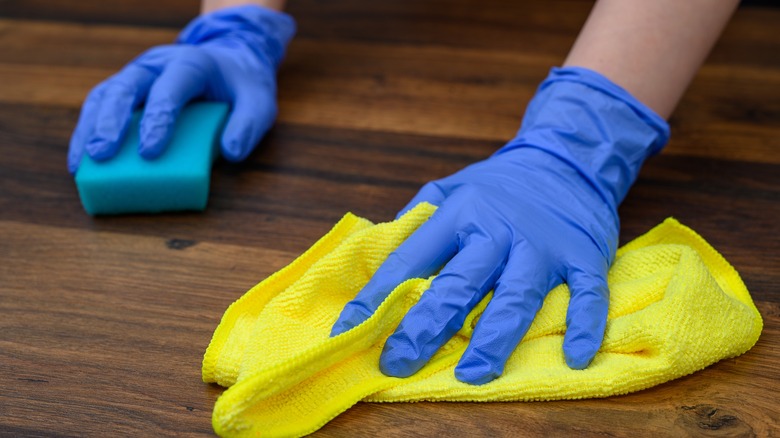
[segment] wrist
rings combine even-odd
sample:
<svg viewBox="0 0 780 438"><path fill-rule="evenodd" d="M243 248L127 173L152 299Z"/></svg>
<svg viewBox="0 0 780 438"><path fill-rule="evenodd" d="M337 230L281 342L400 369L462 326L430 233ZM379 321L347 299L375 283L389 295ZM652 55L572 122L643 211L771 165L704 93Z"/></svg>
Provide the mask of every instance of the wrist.
<svg viewBox="0 0 780 438"><path fill-rule="evenodd" d="M197 17L185 27L176 39L176 43L197 45L212 44L229 40L229 46L234 47L238 43L244 46L276 71L283 58L286 48L296 31L296 25L294 19L288 14L252 4L246 4L241 6L226 7Z"/></svg>
<svg viewBox="0 0 780 438"><path fill-rule="evenodd" d="M286 3L286 0L202 0L201 5L201 14L206 14L224 8L252 4L282 12Z"/></svg>
<svg viewBox="0 0 780 438"><path fill-rule="evenodd" d="M604 199L616 208L622 200L635 180L645 159L661 150L668 140L670 127L663 119L629 93L600 74L581 67L552 68L551 73L542 83L528 106L520 129L516 137L494 155L500 155L516 149L527 148L540 149L571 165L593 185Z"/></svg>

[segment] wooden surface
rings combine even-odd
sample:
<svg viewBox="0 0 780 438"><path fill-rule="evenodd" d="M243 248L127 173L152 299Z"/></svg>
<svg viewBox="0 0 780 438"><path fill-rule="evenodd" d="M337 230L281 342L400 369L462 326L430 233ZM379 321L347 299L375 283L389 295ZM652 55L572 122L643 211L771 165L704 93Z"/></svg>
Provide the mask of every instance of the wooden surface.
<svg viewBox="0 0 780 438"><path fill-rule="evenodd" d="M487 156L514 134L526 103L550 66L561 63L591 5L586 1L442 1L372 2L348 0L290 2L300 28L280 73L280 113L278 125L245 164L216 164L209 207L205 213L91 219L82 210L64 161L68 139L86 91L149 46L168 42L198 9L195 1L90 1L73 2L0 0L0 113L0 436L209 435L211 409L221 388L200 383L200 360L224 309L251 286L295 258L348 210L376 221L389 220L426 181L446 175ZM519 436L523 435L676 436L778 436L780 412L780 115L780 9L753 6L741 8L671 119L674 137L665 151L648 162L621 210L623 243L673 215L706 237L740 271L764 318L765 329L756 346L745 355L718 363L693 375L633 394L600 400L535 403L359 404L318 431L320 436Z"/></svg>

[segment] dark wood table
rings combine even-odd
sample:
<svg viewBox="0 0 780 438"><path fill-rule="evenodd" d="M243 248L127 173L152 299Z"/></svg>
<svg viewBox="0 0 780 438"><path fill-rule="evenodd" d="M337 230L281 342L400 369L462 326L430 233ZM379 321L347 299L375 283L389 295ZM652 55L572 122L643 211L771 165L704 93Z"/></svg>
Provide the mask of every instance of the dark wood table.
<svg viewBox="0 0 780 438"><path fill-rule="evenodd" d="M444 176L487 156L514 135L527 102L550 67L561 63L592 3L585 1L437 1L373 2L352 0L292 1L290 7L300 26L280 73L280 115L277 125L245 164L216 164L209 207L204 213L91 218L83 212L65 162L68 140L87 90L149 46L170 42L181 26L197 13L197 1L0 1L0 229L0 436L210 435L210 412L222 388L200 383L200 358L225 308L253 285L297 257L348 210L376 221L390 220L425 181ZM623 223L621 241L626 242L672 215L701 233L740 271L764 318L765 329L756 346L745 355L718 363L700 372L635 394L598 400L525 403L359 404L320 429L320 436L398 436L419 435L500 436L540 435L659 436L665 435L778 436L780 412L780 106L780 9L747 5L739 11L672 117L673 138L664 152L648 162L620 211Z"/></svg>

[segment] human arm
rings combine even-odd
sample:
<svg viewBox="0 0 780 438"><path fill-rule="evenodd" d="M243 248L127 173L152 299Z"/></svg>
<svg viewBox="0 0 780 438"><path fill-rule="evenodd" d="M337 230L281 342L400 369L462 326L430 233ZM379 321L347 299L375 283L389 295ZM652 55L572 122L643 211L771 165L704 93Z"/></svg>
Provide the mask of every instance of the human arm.
<svg viewBox="0 0 780 438"><path fill-rule="evenodd" d="M275 120L277 111L276 96L276 71L283 57L287 45L295 32L295 23L289 15L259 5L242 2L241 6L225 7L202 14L183 29L173 44L154 47L133 60L119 72L96 86L89 94L82 107L80 117L71 139L68 157L68 169L75 174L84 152L97 161L113 157L123 141L134 110L144 104L145 110L141 120L139 154L146 159L153 159L162 154L173 132L174 125L180 111L189 100L200 99L228 102L232 107L220 142L223 157L231 161L239 161L245 159Z"/></svg>
<svg viewBox="0 0 780 438"><path fill-rule="evenodd" d="M201 14L209 13L224 8L252 4L274 10L279 11L283 11L286 1L287 0L202 0L201 5Z"/></svg>
<svg viewBox="0 0 780 438"><path fill-rule="evenodd" d="M331 331L334 336L346 331L368 318L391 290L405 279L439 274L385 344L379 366L386 375L405 377L417 372L461 327L468 312L492 289L494 294L473 332L472 338L454 373L460 381L482 385L500 376L509 357L530 326L548 291L565 281L571 293L562 358L573 369L588 367L602 343L608 311L607 271L616 253L619 230L617 208L636 178L645 159L662 148L668 139L668 125L658 113L668 116L722 28L736 3L696 1L699 11L673 1L601 0L591 15L563 69L554 69L529 105L517 136L491 157L440 180L426 184L402 212L423 200L440 206L434 215L388 257L366 286L345 307ZM666 15L680 14L672 21ZM690 36L695 27L697 38Z"/></svg>
<svg viewBox="0 0 780 438"><path fill-rule="evenodd" d="M595 6L566 59L564 66L578 66L597 71L625 89L663 118L668 118L719 36L740 0L689 0L685 1L665 0L650 1L634 0L598 0Z"/></svg>

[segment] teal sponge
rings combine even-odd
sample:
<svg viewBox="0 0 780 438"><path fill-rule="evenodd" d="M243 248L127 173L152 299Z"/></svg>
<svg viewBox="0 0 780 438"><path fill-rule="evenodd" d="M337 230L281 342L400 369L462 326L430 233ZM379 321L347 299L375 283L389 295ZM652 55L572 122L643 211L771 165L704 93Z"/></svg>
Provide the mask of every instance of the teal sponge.
<svg viewBox="0 0 780 438"><path fill-rule="evenodd" d="M228 104L212 102L198 102L185 107L178 118L172 140L160 157L152 160L143 159L138 153L141 111L135 112L124 142L116 156L106 161L97 162L85 154L75 177L76 184L83 207L90 215L134 213L154 213L166 211L203 210L207 205L211 166L218 153L219 138L229 110Z"/></svg>

